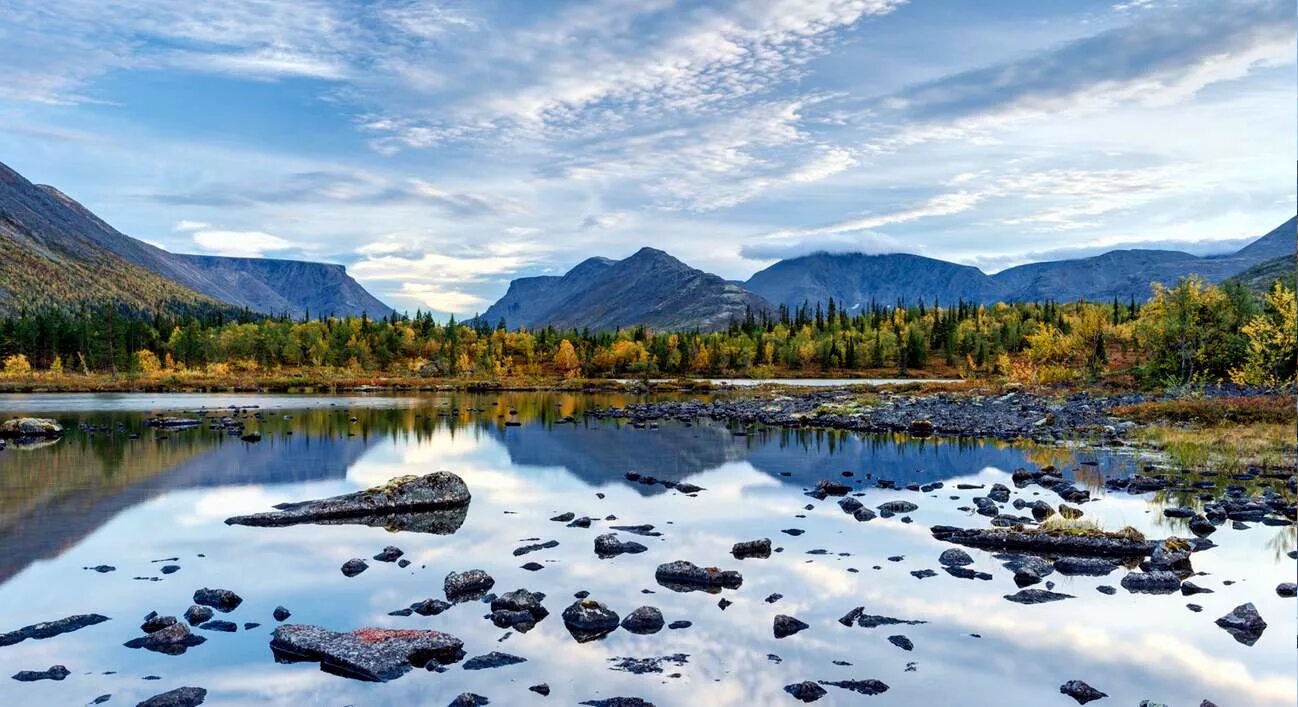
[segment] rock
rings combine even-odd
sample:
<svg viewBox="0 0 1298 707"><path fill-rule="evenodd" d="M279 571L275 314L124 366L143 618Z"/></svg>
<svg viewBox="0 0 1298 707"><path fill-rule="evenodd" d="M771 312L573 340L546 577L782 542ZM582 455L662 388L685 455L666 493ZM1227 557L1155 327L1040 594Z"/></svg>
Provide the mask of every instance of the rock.
<svg viewBox="0 0 1298 707"><path fill-rule="evenodd" d="M409 605L409 610L422 616L436 616L451 608L451 603L434 598L429 598Z"/></svg>
<svg viewBox="0 0 1298 707"><path fill-rule="evenodd" d="M1071 576L1106 576L1120 566L1111 560L1104 558L1082 557L1059 557L1053 564L1055 570L1064 575Z"/></svg>
<svg viewBox="0 0 1298 707"><path fill-rule="evenodd" d="M544 542L525 545L515 549L512 554L517 557L536 551L558 547L560 543L556 540L550 540Z"/></svg>
<svg viewBox="0 0 1298 707"><path fill-rule="evenodd" d="M155 612L151 612L144 620L140 628L145 633L152 633L178 622L175 616L159 616Z"/></svg>
<svg viewBox="0 0 1298 707"><path fill-rule="evenodd" d="M448 600L454 603L460 603L480 599L494 586L494 578L481 569L471 569L464 572L449 572L444 579L444 592Z"/></svg>
<svg viewBox="0 0 1298 707"><path fill-rule="evenodd" d="M173 574L181 569L181 567L173 564L168 564L170 565L165 565L160 568L160 572L165 575Z"/></svg>
<svg viewBox="0 0 1298 707"><path fill-rule="evenodd" d="M193 603L198 605L211 607L223 613L231 612L242 603L243 599L232 591L224 589L203 588L194 592Z"/></svg>
<svg viewBox="0 0 1298 707"><path fill-rule="evenodd" d="M892 644L908 652L913 650L914 644L910 639L903 635L895 635L889 636L887 640Z"/></svg>
<svg viewBox="0 0 1298 707"><path fill-rule="evenodd" d="M938 559L939 564L950 567L953 566L966 566L973 563L973 559L968 553L961 549L957 548L949 548L941 553Z"/></svg>
<svg viewBox="0 0 1298 707"><path fill-rule="evenodd" d="M1033 556L1025 556L1005 564L1014 571L1014 580L1017 586L1023 587L1038 583L1045 577L1053 573L1054 569L1051 563L1039 557Z"/></svg>
<svg viewBox="0 0 1298 707"><path fill-rule="evenodd" d="M1193 508L1185 507L1170 507L1163 510L1163 515L1170 518L1193 518L1196 514Z"/></svg>
<svg viewBox="0 0 1298 707"><path fill-rule="evenodd" d="M462 667L466 670L476 670L497 668L527 662L526 658L502 652L493 651L486 654L473 657L465 661Z"/></svg>
<svg viewBox="0 0 1298 707"><path fill-rule="evenodd" d="M280 622L284 621L291 616L291 612L283 606L277 606L273 612L273 617L276 621Z"/></svg>
<svg viewBox="0 0 1298 707"><path fill-rule="evenodd" d="M382 562L395 562L404 555L404 551L397 547L389 545L385 547L378 553L374 555L372 559Z"/></svg>
<svg viewBox="0 0 1298 707"><path fill-rule="evenodd" d="M679 667L684 665L689 658L686 654L680 653L666 656L645 658L609 658L612 663L611 669L639 675L643 674L662 673L664 663L672 663ZM672 677L679 677L678 673Z"/></svg>
<svg viewBox="0 0 1298 707"><path fill-rule="evenodd" d="M641 606L630 613L622 620L621 625L623 629L635 634L645 635L656 633L664 627L664 618L660 610L651 606Z"/></svg>
<svg viewBox="0 0 1298 707"><path fill-rule="evenodd" d="M937 574L934 570L925 568L925 569L911 571L910 574L918 579L924 579L937 576Z"/></svg>
<svg viewBox="0 0 1298 707"><path fill-rule="evenodd" d="M1012 595L1004 595L1004 598L1012 602L1023 604L1037 604L1063 600L1063 599L1074 598L1073 595L1058 593L1052 591L1037 589L1023 589Z"/></svg>
<svg viewBox="0 0 1298 707"><path fill-rule="evenodd" d="M1001 483L994 483L987 496L997 503L1008 503L1010 496L1010 489Z"/></svg>
<svg viewBox="0 0 1298 707"><path fill-rule="evenodd" d="M1010 529L962 529L949 526L932 526L931 531L935 538L956 544L984 549L1006 551L1020 551L1088 557L1142 557L1153 552L1154 543L1139 538L1111 535L1099 536Z"/></svg>
<svg viewBox="0 0 1298 707"><path fill-rule="evenodd" d="M243 628L245 631L249 631L259 627L261 624L258 622L246 622L243 624Z"/></svg>
<svg viewBox="0 0 1298 707"><path fill-rule="evenodd" d="M608 533L597 536L594 541L594 549L598 557L605 559L624 554L638 554L647 550L647 546L635 541L621 541L615 533Z"/></svg>
<svg viewBox="0 0 1298 707"><path fill-rule="evenodd" d="M193 605L184 613L184 617L190 625L196 626L212 619L214 612L212 608L198 605Z"/></svg>
<svg viewBox="0 0 1298 707"><path fill-rule="evenodd" d="M550 688L547 683L542 683L528 687L528 690L543 696L548 696L550 693Z"/></svg>
<svg viewBox="0 0 1298 707"><path fill-rule="evenodd" d="M75 615L52 621L38 623L5 633L0 633L0 647L13 645L28 639L45 639L108 621L108 617L96 614Z"/></svg>
<svg viewBox="0 0 1298 707"><path fill-rule="evenodd" d="M564 610L562 617L569 631L578 642L587 642L601 638L616 629L619 624L619 615L605 605L592 599L586 598L575 602Z"/></svg>
<svg viewBox="0 0 1298 707"><path fill-rule="evenodd" d="M781 614L774 617L773 626L774 637L778 639L793 635L810 627L809 625L791 616Z"/></svg>
<svg viewBox="0 0 1298 707"><path fill-rule="evenodd" d="M575 514L571 512L565 512L551 518L550 517L550 521L567 523L575 519Z"/></svg>
<svg viewBox="0 0 1298 707"><path fill-rule="evenodd" d="M340 568L343 575L350 578L360 574L368 569L368 564L362 559L356 557L345 562Z"/></svg>
<svg viewBox="0 0 1298 707"><path fill-rule="evenodd" d="M332 631L318 626L298 624L284 624L275 628L270 645L279 662L319 661L322 670L363 680L380 682L398 678L414 667L422 667L431 662L447 664L463 656L462 643L458 638L438 631L365 628L345 633Z"/></svg>
<svg viewBox="0 0 1298 707"><path fill-rule="evenodd" d="M523 569L529 571L537 571L543 569L544 565L541 564L534 561L532 561L520 566Z"/></svg>
<svg viewBox="0 0 1298 707"><path fill-rule="evenodd" d="M771 542L769 538L762 538L762 539L738 542L733 545L731 550L732 554L736 559L755 558L768 558L771 553Z"/></svg>
<svg viewBox="0 0 1298 707"><path fill-rule="evenodd" d="M1058 508L1058 513L1064 518L1068 520L1073 520L1083 517L1083 512L1081 509L1061 503Z"/></svg>
<svg viewBox="0 0 1298 707"><path fill-rule="evenodd" d="M0 423L0 438L17 439L53 439L63 436L64 432L63 426L55 420L47 418L19 417L21 418L12 418Z"/></svg>
<svg viewBox="0 0 1298 707"><path fill-rule="evenodd" d="M660 585L678 591L690 591L698 589L714 592L719 591L723 588L736 589L742 584L742 577L738 571L730 570L721 570L715 567L699 567L691 562L680 560L661 564L656 569L655 577Z"/></svg>
<svg viewBox="0 0 1298 707"><path fill-rule="evenodd" d="M1198 516L1191 520L1188 526L1192 533L1199 537L1205 537L1214 533L1218 528L1206 518L1202 516Z"/></svg>
<svg viewBox="0 0 1298 707"><path fill-rule="evenodd" d="M12 679L21 682L32 682L42 680L47 680L62 681L71 673L64 665L54 665L43 671L22 670L12 675Z"/></svg>
<svg viewBox="0 0 1298 707"><path fill-rule="evenodd" d="M1168 571L1153 571L1151 572L1131 572L1124 576L1120 586L1132 593L1167 594L1180 590L1181 580L1175 573Z"/></svg>
<svg viewBox="0 0 1298 707"><path fill-rule="evenodd" d="M1200 586L1189 581L1183 581L1180 586L1180 590L1183 596L1187 596L1205 593L1213 593L1214 590Z"/></svg>
<svg viewBox="0 0 1298 707"><path fill-rule="evenodd" d="M237 625L232 622L221 620L213 620L201 624L198 628L205 630L225 632L233 632L237 631Z"/></svg>
<svg viewBox="0 0 1298 707"><path fill-rule="evenodd" d="M477 707L490 704L490 700L484 696L469 692L464 692L455 697L448 705L448 707ZM516 426L520 423L512 423Z"/></svg>
<svg viewBox="0 0 1298 707"><path fill-rule="evenodd" d="M857 510L853 513L854 518L859 522L867 522L877 517L874 511L864 507Z"/></svg>
<svg viewBox="0 0 1298 707"><path fill-rule="evenodd" d="M502 628L512 628L526 634L535 624L548 616L549 612L541 603L545 596L543 593L534 593L524 589L519 589L494 598L490 604L492 611L489 617L496 626Z"/></svg>
<svg viewBox="0 0 1298 707"><path fill-rule="evenodd" d="M123 644L129 648L142 648L167 655L181 655L190 648L202 644L207 640L203 637L192 634L187 624L181 623L175 623L148 634L144 637L133 639Z"/></svg>
<svg viewBox="0 0 1298 707"><path fill-rule="evenodd" d="M914 436L931 436L935 430L933 423L926 419L917 419L911 421L908 427L909 433Z"/></svg>
<svg viewBox="0 0 1298 707"><path fill-rule="evenodd" d="M918 506L910 501L902 500L894 500L883 503L876 508L886 517L889 515L910 513L917 510Z"/></svg>
<svg viewBox="0 0 1298 707"><path fill-rule="evenodd" d="M817 485L816 489L811 494L823 499L827 496L844 496L852 491L849 485L829 480L821 480Z"/></svg>
<svg viewBox="0 0 1298 707"><path fill-rule="evenodd" d="M619 697L621 696L604 699L594 699L581 702L579 705L594 707L654 707L653 703L647 701L640 698L632 697Z"/></svg>
<svg viewBox="0 0 1298 707"><path fill-rule="evenodd" d="M838 504L844 513L853 514L864 507L864 504L858 499L850 496L842 498L838 502Z"/></svg>
<svg viewBox="0 0 1298 707"><path fill-rule="evenodd" d="M688 628L692 626L692 622L687 620L678 620L672 622L668 624L668 628L672 630L679 630Z"/></svg>
<svg viewBox="0 0 1298 707"><path fill-rule="evenodd" d="M1036 500L1030 506L1031 512L1034 518L1038 521L1042 521L1050 516L1055 514L1056 510L1048 503L1041 500Z"/></svg>
<svg viewBox="0 0 1298 707"><path fill-rule="evenodd" d="M1080 704L1085 704L1092 701L1107 697L1107 694L1099 691L1082 681L1078 680L1071 680L1061 685L1059 689L1060 693L1071 697Z"/></svg>
<svg viewBox="0 0 1298 707"><path fill-rule="evenodd" d="M890 687L879 680L871 679L865 679L863 680L821 681L821 684L828 685L858 693L864 695L876 695L887 691Z"/></svg>
<svg viewBox="0 0 1298 707"><path fill-rule="evenodd" d="M1117 589L1109 585L1102 585L1095 587L1100 593L1112 596L1112 595L1116 594Z"/></svg>
<svg viewBox="0 0 1298 707"><path fill-rule="evenodd" d="M395 478L383 485L361 491L328 498L277 505L277 511L227 518L225 523L254 526L285 526L305 523L328 524L359 524L437 534L452 534L462 525L471 496L462 479L454 474L439 471L423 476L404 476Z"/></svg>
<svg viewBox="0 0 1298 707"><path fill-rule="evenodd" d="M811 681L802 681L804 682L790 684L785 686L784 690L795 698L802 702L807 703L813 702L818 700L827 694L826 690L816 683Z"/></svg>
<svg viewBox="0 0 1298 707"><path fill-rule="evenodd" d="M1276 588L1276 592L1280 597L1289 598L1294 598L1297 593L1298 595L1298 584L1289 582L1279 584Z"/></svg>
<svg viewBox="0 0 1298 707"><path fill-rule="evenodd" d="M1238 606L1230 613L1216 620L1215 624L1229 632L1239 643L1251 646L1260 638L1267 624L1260 616L1251 602Z"/></svg>
<svg viewBox="0 0 1298 707"><path fill-rule="evenodd" d="M207 691L202 688L186 686L174 689L151 697L137 704L137 707L195 707L204 703Z"/></svg>

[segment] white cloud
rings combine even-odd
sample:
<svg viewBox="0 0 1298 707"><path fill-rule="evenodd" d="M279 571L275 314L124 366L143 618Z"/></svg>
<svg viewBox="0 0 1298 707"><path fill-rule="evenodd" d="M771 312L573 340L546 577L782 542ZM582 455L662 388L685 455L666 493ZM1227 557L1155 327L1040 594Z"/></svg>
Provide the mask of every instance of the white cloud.
<svg viewBox="0 0 1298 707"><path fill-rule="evenodd" d="M184 220L179 220L173 227L175 231L182 232L192 232L210 228L210 224L202 221Z"/></svg>
<svg viewBox="0 0 1298 707"><path fill-rule="evenodd" d="M461 290L447 289L434 285L404 282L395 297L415 303L439 312L457 313L473 313L483 310L488 303L484 298Z"/></svg>
<svg viewBox="0 0 1298 707"><path fill-rule="evenodd" d="M207 253L231 257L262 257L269 252L283 251L294 249L308 249L303 244L288 240L265 232L257 231L199 230L193 233L193 242L201 250Z"/></svg>

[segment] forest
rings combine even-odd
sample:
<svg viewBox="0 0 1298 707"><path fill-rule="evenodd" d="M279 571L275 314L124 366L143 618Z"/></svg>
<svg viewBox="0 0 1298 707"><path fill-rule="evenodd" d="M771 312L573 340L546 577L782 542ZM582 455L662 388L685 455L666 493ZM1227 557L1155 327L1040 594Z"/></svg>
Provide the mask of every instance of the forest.
<svg viewBox="0 0 1298 707"><path fill-rule="evenodd" d="M216 310L188 315L130 312L111 307L31 311L0 320L0 354L5 378L43 380L92 375L124 379L250 376L296 371L372 377L494 380L560 378L734 376L763 377L863 376L1001 378L1029 384L1116 381L1148 388L1219 382L1273 386L1294 382L1298 350L1298 322L1293 291L1278 281L1262 295L1232 284L1217 286L1189 277L1170 288L1156 284L1149 302L1112 302L872 305L850 312L830 302L769 313L752 313L721 331L655 331L642 327L614 331L526 330L480 319L438 321L426 312L384 319L320 317L301 320Z"/></svg>

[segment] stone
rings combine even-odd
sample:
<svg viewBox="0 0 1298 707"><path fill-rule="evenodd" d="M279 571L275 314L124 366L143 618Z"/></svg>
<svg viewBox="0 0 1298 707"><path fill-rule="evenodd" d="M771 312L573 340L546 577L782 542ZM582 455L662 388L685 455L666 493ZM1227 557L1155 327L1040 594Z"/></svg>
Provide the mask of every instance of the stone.
<svg viewBox="0 0 1298 707"><path fill-rule="evenodd" d="M635 541L621 541L615 533L608 533L597 536L594 541L594 549L597 556L603 559L611 558L623 554L637 554L647 551L647 546Z"/></svg>
<svg viewBox="0 0 1298 707"><path fill-rule="evenodd" d="M780 639L793 635L810 627L809 625L791 616L781 614L774 617L773 626L773 630L775 638Z"/></svg>
<svg viewBox="0 0 1298 707"><path fill-rule="evenodd" d="M859 522L867 522L874 519L878 515L872 510L864 507L857 510L853 513L853 517Z"/></svg>
<svg viewBox="0 0 1298 707"><path fill-rule="evenodd" d="M22 417L12 418L0 423L0 438L17 439L53 439L63 436L64 432L63 426L55 420L47 418Z"/></svg>
<svg viewBox="0 0 1298 707"><path fill-rule="evenodd" d="M375 628L364 628L349 632L336 632L318 626L299 624L282 624L275 629L270 644L278 662L319 662L322 670L362 680L381 682L401 677L413 667L421 667L433 662L444 664L459 660L463 654L461 640L451 635L433 630L399 630Z"/></svg>
<svg viewBox="0 0 1298 707"><path fill-rule="evenodd" d="M291 612L286 608L282 606L277 606L273 612L273 617L277 622L282 622L291 616Z"/></svg>
<svg viewBox="0 0 1298 707"><path fill-rule="evenodd" d="M1115 562L1106 558L1084 557L1061 557L1056 559L1053 565L1054 569L1064 576L1106 576L1115 570L1120 566Z"/></svg>
<svg viewBox="0 0 1298 707"><path fill-rule="evenodd" d="M1060 686L1059 690L1061 694L1071 697L1080 704L1085 704L1092 701L1107 697L1106 693L1101 692L1082 681L1078 680L1070 680Z"/></svg>
<svg viewBox="0 0 1298 707"><path fill-rule="evenodd" d="M268 526L286 526L306 523L325 524L358 524L436 534L454 533L463 523L471 497L463 479L449 472L438 471L424 476L404 476L395 478L382 485L362 491L316 500L279 504L276 511L227 518L225 522L231 525Z"/></svg>
<svg viewBox="0 0 1298 707"><path fill-rule="evenodd" d="M175 623L151 633L143 637L130 640L123 645L129 648L143 648L150 651L170 655L180 655L184 653L190 648L201 644L207 641L204 637L192 634L187 624L181 623Z"/></svg>
<svg viewBox="0 0 1298 707"><path fill-rule="evenodd" d="M0 633L0 647L13 645L28 639L45 639L108 621L108 617L97 614L80 614L51 621L38 623L5 633Z"/></svg>
<svg viewBox="0 0 1298 707"><path fill-rule="evenodd" d="M744 541L735 543L732 547L731 553L736 559L757 558L768 558L771 553L771 542L769 538L763 538L758 540Z"/></svg>
<svg viewBox="0 0 1298 707"><path fill-rule="evenodd" d="M237 625L233 622L221 620L213 620L201 624L198 628L211 631L228 632L233 632L237 631Z"/></svg>
<svg viewBox="0 0 1298 707"><path fill-rule="evenodd" d="M460 603L480 599L494 586L496 580L483 570L479 569L472 569L462 572L449 572L444 579L444 592L448 600L454 603Z"/></svg>
<svg viewBox="0 0 1298 707"><path fill-rule="evenodd" d="M45 680L61 681L70 675L70 671L63 665L54 665L43 671L22 670L12 675L12 679L21 682L31 682Z"/></svg>
<svg viewBox="0 0 1298 707"><path fill-rule="evenodd" d="M490 700L484 696L469 692L464 692L455 697L448 705L448 707L477 707L490 704Z"/></svg>
<svg viewBox="0 0 1298 707"><path fill-rule="evenodd" d="M345 562L340 568L343 575L349 578L359 575L368 569L368 564L362 559L356 557Z"/></svg>
<svg viewBox="0 0 1298 707"><path fill-rule="evenodd" d="M1058 601L1070 598L1074 598L1073 595L1032 588L1030 589L1023 589L1016 593L1011 595L1004 595L1004 598L1012 602L1023 604L1037 604Z"/></svg>
<svg viewBox="0 0 1298 707"><path fill-rule="evenodd" d="M892 500L884 503L878 506L878 510L886 516L890 514L904 514L913 512L917 510L918 506L910 501L902 500Z"/></svg>
<svg viewBox="0 0 1298 707"><path fill-rule="evenodd" d="M913 650L914 644L910 639L903 635L895 635L889 636L887 640L892 644L908 652Z"/></svg>
<svg viewBox="0 0 1298 707"><path fill-rule="evenodd" d="M620 616L602 603L590 598L577 600L563 611L562 618L569 631L578 642L586 642L602 638L618 627Z"/></svg>
<svg viewBox="0 0 1298 707"><path fill-rule="evenodd" d="M204 703L207 691L202 688L185 686L155 695L137 704L137 707L195 707Z"/></svg>
<svg viewBox="0 0 1298 707"><path fill-rule="evenodd" d="M656 633L664 627L664 618L660 610L651 606L641 606L630 613L621 621L622 628L632 633L643 635Z"/></svg>
<svg viewBox="0 0 1298 707"><path fill-rule="evenodd" d="M886 684L876 679L865 679L863 680L820 681L822 685L827 685L847 690L864 695L877 695L887 691L890 687Z"/></svg>
<svg viewBox="0 0 1298 707"><path fill-rule="evenodd" d="M395 562L404 555L404 551L397 547L389 545L385 547L378 553L373 556L372 560L383 562Z"/></svg>
<svg viewBox="0 0 1298 707"><path fill-rule="evenodd" d="M184 614L184 617L189 624L195 626L211 620L214 615L214 611L212 608L195 604L190 606Z"/></svg>
<svg viewBox="0 0 1298 707"><path fill-rule="evenodd" d="M1276 588L1276 592L1278 596L1286 598L1294 598L1297 593L1298 595L1298 584L1291 582L1279 584Z"/></svg>
<svg viewBox="0 0 1298 707"><path fill-rule="evenodd" d="M1238 606L1228 614L1219 618L1215 621L1216 625L1224 629L1241 644L1251 646L1259 639L1268 625L1261 617L1252 603L1247 603Z"/></svg>
<svg viewBox="0 0 1298 707"><path fill-rule="evenodd" d="M1168 571L1154 571L1150 572L1131 572L1124 576L1121 582L1122 587L1132 593L1166 594L1175 592L1180 589L1181 579L1175 573Z"/></svg>
<svg viewBox="0 0 1298 707"><path fill-rule="evenodd" d="M152 633L178 622L175 616L159 616L155 612L151 612L144 620L140 628L145 633Z"/></svg>
<svg viewBox="0 0 1298 707"><path fill-rule="evenodd" d="M1113 557L1120 558L1143 557L1153 552L1155 543L1133 537L1083 535L1030 530L1002 529L965 529L938 525L930 529L935 538L956 544L990 550L1034 552L1085 557Z"/></svg>
<svg viewBox="0 0 1298 707"><path fill-rule="evenodd" d="M825 696L827 692L824 688L814 682L808 681L790 684L784 687L785 692L802 702L807 703L814 702Z"/></svg>
<svg viewBox="0 0 1298 707"><path fill-rule="evenodd" d="M719 591L723 588L736 589L742 584L742 577L738 571L730 570L721 570L715 567L700 567L690 562L680 560L661 564L656 568L655 577L660 585L678 591L704 590L714 592Z"/></svg>
<svg viewBox="0 0 1298 707"><path fill-rule="evenodd" d="M486 654L470 658L463 663L463 669L468 670L477 670L497 668L527 662L526 658L502 652L493 651Z"/></svg>
<svg viewBox="0 0 1298 707"><path fill-rule="evenodd" d="M203 588L194 592L193 603L198 605L211 607L223 613L231 612L242 603L243 599L232 591L224 589Z"/></svg>
<svg viewBox="0 0 1298 707"><path fill-rule="evenodd" d="M972 557L966 552L959 548L949 548L941 553L938 559L939 564L950 567L953 566L966 566L973 563Z"/></svg>

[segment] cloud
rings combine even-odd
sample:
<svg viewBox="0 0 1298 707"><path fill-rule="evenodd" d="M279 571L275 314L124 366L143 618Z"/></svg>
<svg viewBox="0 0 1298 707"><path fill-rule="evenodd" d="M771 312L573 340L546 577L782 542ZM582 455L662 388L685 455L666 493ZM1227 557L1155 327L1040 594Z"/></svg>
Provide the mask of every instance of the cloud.
<svg viewBox="0 0 1298 707"><path fill-rule="evenodd" d="M583 219L580 226L584 230L606 230L615 228L619 225L626 221L629 215L623 212L610 212L612 213L592 214Z"/></svg>
<svg viewBox="0 0 1298 707"><path fill-rule="evenodd" d="M256 231L198 230L193 233L193 242L200 250L212 254L231 257L246 257L259 258L270 252L309 248L303 244L288 240L265 232Z"/></svg>
<svg viewBox="0 0 1298 707"><path fill-rule="evenodd" d="M211 224L202 221L184 220L180 220L174 225L173 230L181 232L192 232L210 228Z"/></svg>
<svg viewBox="0 0 1298 707"><path fill-rule="evenodd" d="M913 244L909 244L897 238L883 234L871 232L864 232L853 234L834 234L790 240L767 241L744 245L740 249L740 255L747 259L765 261L793 258L821 252L838 254L847 253L881 254L892 253L913 253L920 249Z"/></svg>
<svg viewBox="0 0 1298 707"><path fill-rule="evenodd" d="M1014 253L988 254L958 259L962 263L976 266L988 273L992 273L1011 267L1028 263L1091 257L1115 250L1146 249L1180 251L1200 256L1220 255L1232 253L1254 241L1256 237L1243 238L1213 239L1194 240L1190 239L1136 240L1121 241L1097 240L1073 246L1040 250L1030 250Z"/></svg>
<svg viewBox="0 0 1298 707"><path fill-rule="evenodd" d="M439 312L450 313L468 313L481 311L487 303L484 298L461 290L447 289L434 285L406 282L393 297L415 303Z"/></svg>
<svg viewBox="0 0 1298 707"><path fill-rule="evenodd" d="M922 202L895 210L872 214L812 228L783 229L768 234L763 238L771 240L812 236L827 236L866 231L884 226L903 223L936 216L947 216L962 213L973 208L984 199L984 194L970 191L960 191L937 195Z"/></svg>

